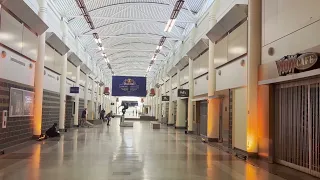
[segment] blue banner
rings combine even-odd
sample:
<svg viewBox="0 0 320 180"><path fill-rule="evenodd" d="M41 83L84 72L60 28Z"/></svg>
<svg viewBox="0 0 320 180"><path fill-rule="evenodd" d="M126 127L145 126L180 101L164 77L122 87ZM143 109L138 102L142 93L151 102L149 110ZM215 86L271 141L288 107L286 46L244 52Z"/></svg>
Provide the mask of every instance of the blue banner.
<svg viewBox="0 0 320 180"><path fill-rule="evenodd" d="M140 77L122 76L113 76L112 79L112 96L130 96L141 97L145 97L147 92L146 91L146 77Z"/></svg>

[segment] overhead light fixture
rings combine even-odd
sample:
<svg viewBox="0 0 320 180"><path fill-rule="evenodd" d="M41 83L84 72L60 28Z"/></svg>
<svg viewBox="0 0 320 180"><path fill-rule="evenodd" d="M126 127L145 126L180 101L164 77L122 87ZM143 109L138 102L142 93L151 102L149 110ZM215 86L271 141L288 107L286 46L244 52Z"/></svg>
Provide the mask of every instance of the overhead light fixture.
<svg viewBox="0 0 320 180"><path fill-rule="evenodd" d="M163 46L159 46L159 44L156 49L159 50L161 50Z"/></svg>
<svg viewBox="0 0 320 180"><path fill-rule="evenodd" d="M102 42L100 38L97 39L98 43L100 43L101 45Z"/></svg>
<svg viewBox="0 0 320 180"><path fill-rule="evenodd" d="M105 49L102 45L101 49L104 51Z"/></svg>
<svg viewBox="0 0 320 180"><path fill-rule="evenodd" d="M152 58L151 60L153 61L156 60L157 56L156 53Z"/></svg>
<svg viewBox="0 0 320 180"><path fill-rule="evenodd" d="M169 19L166 26L164 30L166 32L171 32L171 31L174 26L176 19Z"/></svg>

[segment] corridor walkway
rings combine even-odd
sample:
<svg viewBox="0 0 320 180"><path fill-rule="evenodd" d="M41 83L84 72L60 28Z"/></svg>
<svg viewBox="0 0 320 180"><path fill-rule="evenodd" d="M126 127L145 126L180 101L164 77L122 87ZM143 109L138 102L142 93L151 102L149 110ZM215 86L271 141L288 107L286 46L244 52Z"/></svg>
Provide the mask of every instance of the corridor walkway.
<svg viewBox="0 0 320 180"><path fill-rule="evenodd" d="M224 180L239 179L280 180L281 178L271 174L261 169L246 163L227 154L196 140L190 136L186 136L183 131L177 131L171 128L167 129L166 127L160 130L153 130L149 128L149 123L145 122L135 122L134 129L130 128L121 128L117 125L119 121L113 121L110 127L106 126L86 129L78 129L68 132L58 140L49 140L37 143L10 154L0 157L0 180L93 180Z"/></svg>

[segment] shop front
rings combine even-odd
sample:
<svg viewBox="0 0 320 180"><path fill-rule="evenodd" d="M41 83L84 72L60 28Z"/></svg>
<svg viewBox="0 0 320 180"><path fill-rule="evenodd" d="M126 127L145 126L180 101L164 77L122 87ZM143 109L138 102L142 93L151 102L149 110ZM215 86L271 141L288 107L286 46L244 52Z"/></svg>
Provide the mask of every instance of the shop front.
<svg viewBox="0 0 320 180"><path fill-rule="evenodd" d="M268 130L270 141L275 143L269 147L269 159L277 163L320 177L320 125L319 121L320 113L320 61L318 53L298 53L300 54L288 55L277 61L262 65L260 69L263 76L260 82L260 89L263 89L263 86L267 87L270 91L263 91L268 93L270 111L269 115ZM273 77L263 73L266 68L273 73ZM266 122L262 121L260 124L261 127Z"/></svg>

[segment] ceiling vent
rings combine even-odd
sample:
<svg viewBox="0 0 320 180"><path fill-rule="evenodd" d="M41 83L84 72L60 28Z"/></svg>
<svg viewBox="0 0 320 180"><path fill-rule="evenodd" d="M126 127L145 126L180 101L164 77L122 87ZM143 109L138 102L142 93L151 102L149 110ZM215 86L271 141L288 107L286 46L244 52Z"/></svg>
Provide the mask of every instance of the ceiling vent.
<svg viewBox="0 0 320 180"><path fill-rule="evenodd" d="M35 32L38 35L40 35L44 33L48 28L48 27L36 13L23 1L25 0L0 0L0 4L6 8L4 9L6 9L12 13L21 21L29 27L31 31Z"/></svg>
<svg viewBox="0 0 320 180"><path fill-rule="evenodd" d="M80 58L73 52L68 52L68 60L76 66L76 67L82 64L82 62Z"/></svg>
<svg viewBox="0 0 320 180"><path fill-rule="evenodd" d="M242 4L235 4L220 21L212 27L212 29L206 34L207 36L211 41L211 42L215 42L222 38L224 36L229 32L236 26L248 17L248 5Z"/></svg>
<svg viewBox="0 0 320 180"><path fill-rule="evenodd" d="M177 69L181 70L186 66L189 64L189 57L188 56L184 56L175 66Z"/></svg>
<svg viewBox="0 0 320 180"><path fill-rule="evenodd" d="M63 56L64 55L70 50L68 46L54 33L52 32L47 32L46 35L46 43L54 49L61 55Z"/></svg>
<svg viewBox="0 0 320 180"><path fill-rule="evenodd" d="M193 60L194 60L200 56L204 52L209 48L209 39L207 39L203 38L199 40L187 53L188 56Z"/></svg>

